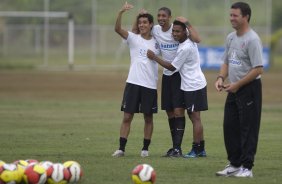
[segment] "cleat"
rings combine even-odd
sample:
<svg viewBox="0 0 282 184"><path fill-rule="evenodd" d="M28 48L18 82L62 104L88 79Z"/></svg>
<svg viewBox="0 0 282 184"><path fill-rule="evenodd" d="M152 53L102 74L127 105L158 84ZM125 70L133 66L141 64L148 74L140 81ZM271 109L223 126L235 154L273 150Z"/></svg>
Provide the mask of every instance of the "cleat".
<svg viewBox="0 0 282 184"><path fill-rule="evenodd" d="M196 152L192 149L190 152L185 155L184 154L184 158L196 158L197 156Z"/></svg>
<svg viewBox="0 0 282 184"><path fill-rule="evenodd" d="M149 151L147 150L142 150L140 156L144 158L149 156Z"/></svg>
<svg viewBox="0 0 282 184"><path fill-rule="evenodd" d="M173 149L173 150L169 156L170 157L174 157L178 158L179 157L183 157L181 149Z"/></svg>
<svg viewBox="0 0 282 184"><path fill-rule="evenodd" d="M241 169L241 167L235 167L230 164L229 164L225 167L226 168L221 171L216 172L216 176L223 176L227 177L232 176L238 173Z"/></svg>
<svg viewBox="0 0 282 184"><path fill-rule="evenodd" d="M125 154L125 152L121 150L117 150L111 155L114 157L123 157Z"/></svg>
<svg viewBox="0 0 282 184"><path fill-rule="evenodd" d="M232 176L241 178L243 177L248 178L253 178L253 175L252 170L250 170L246 168L242 168L244 167L240 168L239 172L238 172L234 175Z"/></svg>
<svg viewBox="0 0 282 184"><path fill-rule="evenodd" d="M207 155L205 150L201 151L199 154L198 152L198 157L206 157Z"/></svg>
<svg viewBox="0 0 282 184"><path fill-rule="evenodd" d="M174 149L172 148L170 148L165 155L161 156L164 157L170 157L170 156Z"/></svg>
<svg viewBox="0 0 282 184"><path fill-rule="evenodd" d="M206 157L207 156L205 150L202 151L197 154L194 150L193 148L190 152L185 155L184 154L184 158L193 158L202 157Z"/></svg>

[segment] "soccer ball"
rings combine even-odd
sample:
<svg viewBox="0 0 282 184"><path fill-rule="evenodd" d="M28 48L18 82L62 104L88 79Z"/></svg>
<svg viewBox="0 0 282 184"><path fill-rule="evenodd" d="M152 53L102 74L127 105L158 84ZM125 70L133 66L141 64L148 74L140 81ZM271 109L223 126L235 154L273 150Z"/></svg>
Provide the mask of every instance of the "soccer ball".
<svg viewBox="0 0 282 184"><path fill-rule="evenodd" d="M24 174L25 169L26 169L29 164L27 161L23 160L17 160L12 163L15 164L17 167L19 174L20 178L21 177L20 179L21 181Z"/></svg>
<svg viewBox="0 0 282 184"><path fill-rule="evenodd" d="M81 167L79 163L75 161L68 161L63 164L66 169L70 172L70 178L68 182L71 183L77 183L80 179L81 178L83 173Z"/></svg>
<svg viewBox="0 0 282 184"><path fill-rule="evenodd" d="M15 184L20 182L21 178L21 177L17 168L17 165L13 164L8 164L6 163L1 166L0 167L0 184Z"/></svg>
<svg viewBox="0 0 282 184"><path fill-rule="evenodd" d="M132 171L132 180L134 184L151 184L155 183L156 179L156 173L152 166L151 166L147 164L138 164Z"/></svg>
<svg viewBox="0 0 282 184"><path fill-rule="evenodd" d="M47 169L47 183L50 184L67 184L70 178L70 173L67 168L64 167L63 164L59 163L55 163Z"/></svg>
<svg viewBox="0 0 282 184"><path fill-rule="evenodd" d="M45 184L45 183L47 180L47 176L46 171L44 167L38 164L30 164L25 170L23 176L23 180L25 184Z"/></svg>
<svg viewBox="0 0 282 184"><path fill-rule="evenodd" d="M26 168L29 164L27 161L23 160L17 160L12 163L15 164L18 166L23 167L21 168Z"/></svg>
<svg viewBox="0 0 282 184"><path fill-rule="evenodd" d="M29 164L27 165L39 163L39 161L34 159L26 159L28 160L24 160Z"/></svg>
<svg viewBox="0 0 282 184"><path fill-rule="evenodd" d="M1 160L0 161L0 167L5 164L5 162Z"/></svg>
<svg viewBox="0 0 282 184"><path fill-rule="evenodd" d="M38 164L40 165L47 171L49 168L50 167L54 164L50 161L42 161Z"/></svg>

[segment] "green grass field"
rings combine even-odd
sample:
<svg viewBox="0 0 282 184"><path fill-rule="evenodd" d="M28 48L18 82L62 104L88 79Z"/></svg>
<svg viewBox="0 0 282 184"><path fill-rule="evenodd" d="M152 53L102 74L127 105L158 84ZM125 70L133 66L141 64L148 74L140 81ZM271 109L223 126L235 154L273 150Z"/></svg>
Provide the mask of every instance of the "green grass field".
<svg viewBox="0 0 282 184"><path fill-rule="evenodd" d="M178 159L164 158L160 157L171 145L165 112L161 111L155 115L155 124L149 159L139 157L143 138L143 122L141 114L136 114L133 123L126 150L126 156L122 158L112 158L111 153L118 148L119 129L122 117L120 110L120 103L127 72L126 70L112 71L105 70L101 71L97 70L84 72L58 72L36 71L0 71L0 160L11 162L20 159L26 159L49 160L53 162L63 162L69 160L76 160L83 166L84 174L81 184L131 184L131 171L138 163L147 163L152 165L157 173L157 184L226 184L262 184L281 183L282 177L282 135L281 116L282 110L282 97L281 92L282 72L278 71L266 71L263 76L263 90L264 96L261 129L258 150L255 163L253 179L244 179L216 177L215 172L224 167L227 163L222 130L223 105L225 98L225 93L220 94L215 91L213 84L217 72L205 72L208 82L209 111L201 113L205 131L207 158L193 159L178 158ZM189 151L192 140L192 127L187 117L187 123L183 146L183 151Z"/></svg>

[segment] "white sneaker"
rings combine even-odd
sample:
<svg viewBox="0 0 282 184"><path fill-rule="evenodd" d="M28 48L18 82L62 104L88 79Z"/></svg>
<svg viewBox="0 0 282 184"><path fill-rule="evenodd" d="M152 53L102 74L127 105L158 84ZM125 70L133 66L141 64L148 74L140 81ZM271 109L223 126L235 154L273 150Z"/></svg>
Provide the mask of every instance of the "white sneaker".
<svg viewBox="0 0 282 184"><path fill-rule="evenodd" d="M112 155L114 157L123 157L125 155L124 151L120 150L116 150Z"/></svg>
<svg viewBox="0 0 282 184"><path fill-rule="evenodd" d="M252 178L253 176L252 170L250 170L246 168L242 167L239 172L238 172L234 175L232 176L237 177L243 177Z"/></svg>
<svg viewBox="0 0 282 184"><path fill-rule="evenodd" d="M149 156L149 151L147 150L142 150L141 153L141 157L144 157L142 158L147 157Z"/></svg>
<svg viewBox="0 0 282 184"><path fill-rule="evenodd" d="M226 168L221 171L216 172L216 175L219 176L226 176L226 177L235 175L236 174L239 172L241 167L235 167L230 164L229 164L225 167Z"/></svg>

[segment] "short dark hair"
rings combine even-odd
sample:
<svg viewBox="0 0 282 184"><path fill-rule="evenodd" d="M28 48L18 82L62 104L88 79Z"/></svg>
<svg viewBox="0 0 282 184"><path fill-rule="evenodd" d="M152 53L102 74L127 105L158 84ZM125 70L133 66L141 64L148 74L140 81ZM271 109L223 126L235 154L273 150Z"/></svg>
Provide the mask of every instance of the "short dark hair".
<svg viewBox="0 0 282 184"><path fill-rule="evenodd" d="M170 17L171 15L171 10L169 8L165 7L161 7L158 11L165 11Z"/></svg>
<svg viewBox="0 0 282 184"><path fill-rule="evenodd" d="M185 29L186 31L186 26L183 22L176 20L174 20L173 25L180 25L184 31Z"/></svg>
<svg viewBox="0 0 282 184"><path fill-rule="evenodd" d="M251 16L251 9L249 5L250 4L248 4L244 2L237 2L233 4L232 3L231 9L240 9L242 13L243 17L244 17L248 15L249 15L248 20L249 23Z"/></svg>
<svg viewBox="0 0 282 184"><path fill-rule="evenodd" d="M153 23L154 23L154 19L152 15L148 13L144 13L146 14L139 14L137 17L137 23L139 19L142 18L147 18L150 24Z"/></svg>

